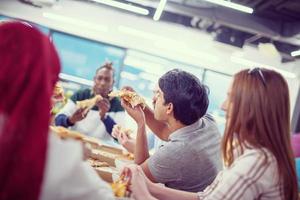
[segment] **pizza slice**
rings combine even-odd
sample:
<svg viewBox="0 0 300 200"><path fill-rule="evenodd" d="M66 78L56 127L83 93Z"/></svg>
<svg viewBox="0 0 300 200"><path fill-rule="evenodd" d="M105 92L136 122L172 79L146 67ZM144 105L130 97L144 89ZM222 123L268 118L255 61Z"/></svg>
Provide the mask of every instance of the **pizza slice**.
<svg viewBox="0 0 300 200"><path fill-rule="evenodd" d="M118 197L128 197L130 196L129 187L129 182L124 180L124 176L120 176L120 178L115 182L111 184L111 187L113 191L115 196Z"/></svg>
<svg viewBox="0 0 300 200"><path fill-rule="evenodd" d="M108 96L113 97L119 97L123 99L130 104L133 108L138 105L141 105L143 109L146 107L146 103L144 99L135 92L127 90L121 90L119 91L115 91L111 92Z"/></svg>
<svg viewBox="0 0 300 200"><path fill-rule="evenodd" d="M109 167L109 164L105 162L101 162L101 161L94 159L91 158L87 159L87 162L93 167Z"/></svg>
<svg viewBox="0 0 300 200"><path fill-rule="evenodd" d="M63 139L70 138L78 140L82 140L85 136L82 134L78 132L70 130L64 127L60 126L50 126L50 130L51 130L61 138Z"/></svg>
<svg viewBox="0 0 300 200"><path fill-rule="evenodd" d="M104 98L100 95L96 95L96 96L90 99L83 100L81 101L77 101L76 104L78 108L87 108L85 109L90 110L97 102L98 101L102 100Z"/></svg>

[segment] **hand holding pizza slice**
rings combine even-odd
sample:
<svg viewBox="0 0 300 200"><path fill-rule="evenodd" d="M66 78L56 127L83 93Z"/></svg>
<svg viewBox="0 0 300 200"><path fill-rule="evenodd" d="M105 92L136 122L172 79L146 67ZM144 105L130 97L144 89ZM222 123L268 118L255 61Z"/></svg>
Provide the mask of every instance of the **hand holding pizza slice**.
<svg viewBox="0 0 300 200"><path fill-rule="evenodd" d="M96 96L90 99L83 100L81 101L77 101L76 104L78 108L87 108L85 109L89 110L95 105L96 105L97 102L103 99L104 98L100 95L96 95Z"/></svg>
<svg viewBox="0 0 300 200"><path fill-rule="evenodd" d="M135 92L124 89L123 89L119 91L114 91L109 94L108 96L113 97L119 97L123 99L131 105L132 107L133 108L138 105L142 105L140 106L144 109L146 107L146 103L144 99Z"/></svg>

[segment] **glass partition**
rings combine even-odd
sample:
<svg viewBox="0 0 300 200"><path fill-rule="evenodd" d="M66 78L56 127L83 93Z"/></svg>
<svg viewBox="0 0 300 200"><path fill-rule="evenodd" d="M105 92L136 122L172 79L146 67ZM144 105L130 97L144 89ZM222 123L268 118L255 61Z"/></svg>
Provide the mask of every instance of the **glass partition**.
<svg viewBox="0 0 300 200"><path fill-rule="evenodd" d="M231 76L207 70L204 75L204 84L205 84L209 87L210 91L209 98L210 102L208 110L208 112L212 114L214 117L218 125L219 129L222 135L224 133L225 125L225 115L224 111L221 110L221 106L222 104L225 100L227 95L227 91L230 86L232 78Z"/></svg>
<svg viewBox="0 0 300 200"><path fill-rule="evenodd" d="M115 85L118 85L118 81L117 79L120 72L120 69L123 63L123 59L125 55L125 51L124 49L82 38L74 36L67 34L56 32L52 32L52 38L54 43L59 53L62 64L62 73L84 79L91 80L93 79L96 69L104 63L104 62L109 61L113 62L115 69Z"/></svg>

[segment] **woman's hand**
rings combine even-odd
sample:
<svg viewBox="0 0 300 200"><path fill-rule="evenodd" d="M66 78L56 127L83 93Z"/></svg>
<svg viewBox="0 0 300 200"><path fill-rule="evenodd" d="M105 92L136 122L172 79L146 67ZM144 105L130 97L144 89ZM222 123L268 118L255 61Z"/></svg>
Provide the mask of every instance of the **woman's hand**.
<svg viewBox="0 0 300 200"><path fill-rule="evenodd" d="M148 181L148 184L153 184L145 175L141 167L137 165L129 165L123 169L121 176L123 176L125 179L126 182L127 180L130 184L130 189L133 195L133 198L137 200L146 200L144 199L151 200L156 198L152 197L150 193L148 188L147 183Z"/></svg>

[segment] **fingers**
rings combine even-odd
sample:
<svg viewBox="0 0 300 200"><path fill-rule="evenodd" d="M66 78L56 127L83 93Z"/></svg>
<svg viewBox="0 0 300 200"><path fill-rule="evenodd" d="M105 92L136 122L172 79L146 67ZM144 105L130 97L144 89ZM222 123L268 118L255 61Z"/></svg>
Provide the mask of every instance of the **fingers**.
<svg viewBox="0 0 300 200"><path fill-rule="evenodd" d="M127 108L131 108L131 105L126 101L122 98L121 99L121 106L125 108L126 109Z"/></svg>
<svg viewBox="0 0 300 200"><path fill-rule="evenodd" d="M112 132L112 135L113 137L118 139L119 137L120 132L119 129L120 131L120 126L118 125L114 125Z"/></svg>
<svg viewBox="0 0 300 200"><path fill-rule="evenodd" d="M130 139L129 138L126 133L122 132L121 133L120 131L119 136L122 140L122 141L126 141Z"/></svg>
<svg viewBox="0 0 300 200"><path fill-rule="evenodd" d="M139 110L143 111L143 110L140 105L136 105L135 107L132 107L130 103L129 103L123 99L121 99L121 104L124 109L129 110Z"/></svg>
<svg viewBox="0 0 300 200"><path fill-rule="evenodd" d="M103 99L97 102L96 105L97 105L99 109L103 110L105 113L109 110L111 105L110 104L109 100L105 98L103 98Z"/></svg>
<svg viewBox="0 0 300 200"><path fill-rule="evenodd" d="M86 108L82 111L81 115L82 119L86 117L89 111L89 110L90 109Z"/></svg>
<svg viewBox="0 0 300 200"><path fill-rule="evenodd" d="M128 138L124 132L120 132L118 136L118 140L121 145L122 143L122 146L126 146L126 142L127 143L129 139Z"/></svg>
<svg viewBox="0 0 300 200"><path fill-rule="evenodd" d="M84 119L84 117L85 119L87 115L89 111L89 109L88 108L80 108L77 114L77 118L80 120Z"/></svg>
<svg viewBox="0 0 300 200"><path fill-rule="evenodd" d="M121 173L120 177L123 177L124 181L129 182L131 181L131 172L129 168L128 167L124 167Z"/></svg>
<svg viewBox="0 0 300 200"><path fill-rule="evenodd" d="M139 170L137 165L135 164L131 164L129 165L128 165L125 167L123 169L120 176L124 178L124 180L132 181L131 180L134 174L139 173Z"/></svg>
<svg viewBox="0 0 300 200"><path fill-rule="evenodd" d="M108 99L106 98L102 98L104 99L99 100L97 103L101 105L111 106L110 105L110 103Z"/></svg>

